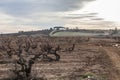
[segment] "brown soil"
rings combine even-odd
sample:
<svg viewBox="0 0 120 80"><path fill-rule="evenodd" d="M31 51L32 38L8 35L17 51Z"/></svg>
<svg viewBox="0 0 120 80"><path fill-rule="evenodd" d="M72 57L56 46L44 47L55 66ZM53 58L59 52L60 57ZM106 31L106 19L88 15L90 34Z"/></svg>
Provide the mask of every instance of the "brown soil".
<svg viewBox="0 0 120 80"><path fill-rule="evenodd" d="M65 51L65 48L70 47L70 44L62 44L62 51L58 52L59 53L61 57L60 61L56 62L41 62L38 60L34 66L32 72L33 70L34 75L39 77L42 76L46 77L49 80L86 80L86 75L91 75L95 77L95 80L120 80L120 58L118 45L117 47L114 47L114 44L117 44L107 40L102 40L102 41L98 39L92 39L92 40L88 42L78 43L76 45L75 50L71 52L69 51ZM13 64L11 63L8 63L4 64L0 64L0 77L1 79L5 77L10 77L8 76L12 73L9 70L13 68ZM95 45L98 44L97 42L97 40L99 43L99 45ZM0 58L0 60L4 60L2 59Z"/></svg>

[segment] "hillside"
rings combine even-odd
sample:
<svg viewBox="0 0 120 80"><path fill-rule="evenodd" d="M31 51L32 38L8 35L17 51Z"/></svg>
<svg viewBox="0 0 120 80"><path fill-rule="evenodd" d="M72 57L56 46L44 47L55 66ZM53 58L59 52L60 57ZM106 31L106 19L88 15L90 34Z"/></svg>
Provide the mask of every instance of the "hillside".
<svg viewBox="0 0 120 80"><path fill-rule="evenodd" d="M63 37L68 36L78 36L93 37L109 37L107 36L112 37L119 37L120 33L120 30L99 30L95 29L97 30L93 29L95 30L85 29L70 29L58 30L54 29L50 28L52 29L41 30L35 31L20 31L17 33L4 34L2 35L6 35L10 36L8 35L15 36L21 36L19 37L26 36L36 36L34 37L40 36L38 37L43 36L51 36L60 37L65 36Z"/></svg>

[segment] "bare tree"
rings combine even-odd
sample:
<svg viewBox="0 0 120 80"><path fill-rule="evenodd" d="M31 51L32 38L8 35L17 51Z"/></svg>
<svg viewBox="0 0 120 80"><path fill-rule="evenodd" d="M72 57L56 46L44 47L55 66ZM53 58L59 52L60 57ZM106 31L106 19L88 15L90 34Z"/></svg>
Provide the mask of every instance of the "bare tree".
<svg viewBox="0 0 120 80"><path fill-rule="evenodd" d="M75 48L75 44L71 44L73 45L65 50L68 51L70 52L74 50Z"/></svg>
<svg viewBox="0 0 120 80"><path fill-rule="evenodd" d="M60 46L59 45L56 47L52 46L48 43L44 44L46 45L41 44L43 45L38 45L38 43L32 38L15 38L14 41L14 46L15 47L11 46L13 42L13 38L8 41L7 40L3 38L2 40L3 42L2 41L2 46L0 48L8 54L6 55L9 55L12 59L12 56L16 55L17 59L14 59L15 69L13 71L15 75L16 75L15 80L31 80L34 78L30 76L32 76L31 70L32 71L33 64L36 64L34 63L38 60L36 59L41 59L41 56L44 56L44 58L48 58L49 60L47 61L59 61L60 59L60 55L56 54L58 53L56 52L60 50ZM28 55L30 54L30 50L34 50L37 49L37 52L33 54L35 55ZM55 59L48 56L48 54L51 54L55 56L56 57ZM35 77L34 79L35 80Z"/></svg>
<svg viewBox="0 0 120 80"><path fill-rule="evenodd" d="M49 59L49 61L54 61L52 60L59 61L60 59L60 55L56 54L58 53L56 52L60 50L60 46L58 45L57 47L53 47L49 44L48 43L42 46L40 46L42 51L47 54L44 54L44 58L45 57ZM48 54L52 54L57 58L53 59L47 56Z"/></svg>

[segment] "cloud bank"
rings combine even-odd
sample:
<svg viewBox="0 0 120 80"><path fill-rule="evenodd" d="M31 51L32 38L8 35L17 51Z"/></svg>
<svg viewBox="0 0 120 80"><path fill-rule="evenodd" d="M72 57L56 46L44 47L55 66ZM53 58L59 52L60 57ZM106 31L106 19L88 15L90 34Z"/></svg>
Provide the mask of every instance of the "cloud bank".
<svg viewBox="0 0 120 80"><path fill-rule="evenodd" d="M64 26L68 27L71 26L76 26L74 27L81 25L101 25L104 23L108 23L104 21L104 18L98 17L97 18L98 13L96 12L85 12L81 13L79 12L73 13L74 11L81 10L86 6L89 4L87 3L98 1L96 0L1 0L0 3L0 32L16 32L20 30L32 30L43 29L52 27L60 25L60 26Z"/></svg>
<svg viewBox="0 0 120 80"><path fill-rule="evenodd" d="M23 15L29 15L33 13L44 12L63 12L76 10L81 8L85 5L87 5L85 4L94 0L5 0L3 1L4 0L0 1L0 11L2 11L6 13L14 16L15 15L19 16L21 15L25 16Z"/></svg>

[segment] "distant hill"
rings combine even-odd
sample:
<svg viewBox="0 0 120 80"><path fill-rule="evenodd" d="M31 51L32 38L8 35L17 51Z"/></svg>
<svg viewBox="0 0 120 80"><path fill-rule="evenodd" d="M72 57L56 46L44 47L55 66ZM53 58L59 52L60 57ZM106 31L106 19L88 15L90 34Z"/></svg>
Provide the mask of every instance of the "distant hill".
<svg viewBox="0 0 120 80"><path fill-rule="evenodd" d="M57 37L68 36L81 36L96 37L102 37L111 36L115 37L113 36L117 37L116 36L120 37L120 30L114 29L116 30L103 30L95 29L97 30L93 29L95 30L80 29L63 29L65 27L54 27L54 29L52 28L43 30L33 31L29 31L23 32L25 31L19 31L18 33L4 34L2 35L15 36L20 36L18 37L27 36L34 36L32 37L41 36L53 36ZM58 29L58 28L62 28L62 29Z"/></svg>
<svg viewBox="0 0 120 80"><path fill-rule="evenodd" d="M50 32L52 32L52 30L46 29L47 30L43 30L33 31L29 31L23 32L25 31L20 31L17 33L4 34L2 35L15 36L49 36Z"/></svg>

